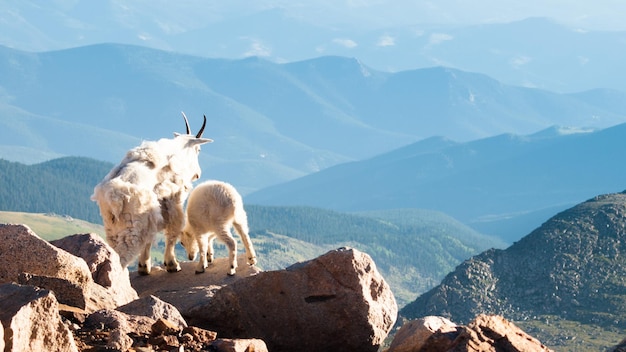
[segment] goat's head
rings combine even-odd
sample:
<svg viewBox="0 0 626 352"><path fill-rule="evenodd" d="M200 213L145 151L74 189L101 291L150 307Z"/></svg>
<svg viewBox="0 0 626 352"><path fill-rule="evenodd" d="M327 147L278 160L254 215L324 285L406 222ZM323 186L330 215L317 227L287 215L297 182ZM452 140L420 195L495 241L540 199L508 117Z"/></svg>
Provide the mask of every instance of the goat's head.
<svg viewBox="0 0 626 352"><path fill-rule="evenodd" d="M174 133L173 146L169 159L169 165L173 172L185 182L192 182L201 177L201 169L199 165L198 158L201 144L213 142L213 140L206 138L201 138L206 124L206 115L204 119L202 126L199 131L195 136L191 134L187 118L183 112L187 134Z"/></svg>
<svg viewBox="0 0 626 352"><path fill-rule="evenodd" d="M181 245L186 249L187 256L190 261L194 261L199 251L199 247L194 234L185 228L182 232L180 237L180 241Z"/></svg>

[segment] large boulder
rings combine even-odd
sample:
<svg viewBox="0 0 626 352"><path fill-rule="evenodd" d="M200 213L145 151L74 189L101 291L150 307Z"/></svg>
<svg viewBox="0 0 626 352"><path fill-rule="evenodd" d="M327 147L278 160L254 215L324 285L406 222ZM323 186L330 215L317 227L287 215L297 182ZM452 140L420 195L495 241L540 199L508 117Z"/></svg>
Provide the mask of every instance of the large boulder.
<svg viewBox="0 0 626 352"><path fill-rule="evenodd" d="M417 319L404 324L393 339L388 352L422 352L429 351L452 352L494 352L499 351L522 352L545 352L552 351L535 338L529 335L501 316L481 314L466 326L458 326L445 318L432 316Z"/></svg>
<svg viewBox="0 0 626 352"><path fill-rule="evenodd" d="M369 255L354 249L341 248L309 261L293 265L284 270L264 272L239 280L216 291L211 299L202 304L190 308L185 316L189 324L215 331L223 338L259 338L265 341L270 351L377 351L396 320L398 307L390 288L376 268L375 264Z"/></svg>
<svg viewBox="0 0 626 352"><path fill-rule="evenodd" d="M0 283L17 282L20 274L25 273L62 279L81 285L92 281L90 272L85 261L71 254L52 245L38 236L28 227L24 225L0 224L0 256L1 260L0 271Z"/></svg>
<svg viewBox="0 0 626 352"><path fill-rule="evenodd" d="M0 321L4 329L4 338L6 345L3 351L78 351L72 334L62 321L58 308L58 302L51 291L31 286L25 286L14 283L0 284Z"/></svg>
<svg viewBox="0 0 626 352"><path fill-rule="evenodd" d="M117 305L123 305L137 299L138 297L137 292L132 288L129 277L129 273L127 269L122 267L120 261L118 254L98 235L90 233L91 234L79 234L68 236L58 240L50 241L51 244L83 259L88 265L93 281L103 287L106 288Z"/></svg>
<svg viewBox="0 0 626 352"><path fill-rule="evenodd" d="M42 287L53 291L59 303L81 309L88 313L101 309L114 308L137 297L136 292L130 287L128 277L120 276L121 281L126 280L129 291L119 289L124 284L113 284L109 287L102 286L94 282L91 271L85 260L51 244L38 236L25 225L14 225L0 224L0 283L17 282L21 284Z"/></svg>

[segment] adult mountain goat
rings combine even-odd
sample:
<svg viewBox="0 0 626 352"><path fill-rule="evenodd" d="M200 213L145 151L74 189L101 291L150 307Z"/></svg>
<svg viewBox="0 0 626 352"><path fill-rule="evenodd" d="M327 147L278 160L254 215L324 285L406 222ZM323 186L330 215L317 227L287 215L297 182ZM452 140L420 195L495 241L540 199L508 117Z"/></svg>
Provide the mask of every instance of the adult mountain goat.
<svg viewBox="0 0 626 352"><path fill-rule="evenodd" d="M228 246L230 269L228 275L234 275L237 267L236 253L237 249L237 244L230 231L232 226L240 236L246 251L248 265L254 265L257 261L256 254L250 239L246 213L243 206L242 197L231 184L219 181L212 180L201 183L192 190L187 203L186 214L186 221L181 238L181 243L188 253L189 260L194 260L199 250L200 256L196 273L203 273L210 262L214 261L213 242L216 237Z"/></svg>
<svg viewBox="0 0 626 352"><path fill-rule="evenodd" d="M117 166L113 168L95 188L91 199L98 203L105 228L107 242L119 254L122 266L126 267L139 254L138 269L139 274L148 275L151 269L150 249L158 231L164 231L166 242L164 261L168 272L180 272L180 266L175 257L174 247L182 230L184 222L183 204L192 186L192 182L200 177L201 171L198 161L200 145L211 142L211 139L201 138L206 124L206 115L200 131L195 135L191 134L187 118L183 112L187 134L174 133L174 138L170 139L164 138L157 141L144 141L138 146L128 151L125 157Z"/></svg>

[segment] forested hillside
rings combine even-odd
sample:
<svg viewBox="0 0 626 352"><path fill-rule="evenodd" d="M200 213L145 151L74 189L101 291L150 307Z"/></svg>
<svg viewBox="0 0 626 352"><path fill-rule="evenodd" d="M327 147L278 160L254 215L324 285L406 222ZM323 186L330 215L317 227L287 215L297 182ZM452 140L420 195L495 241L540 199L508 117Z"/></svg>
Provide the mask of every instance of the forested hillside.
<svg viewBox="0 0 626 352"><path fill-rule="evenodd" d="M310 207L277 207L246 204L252 239L260 256L259 265L265 270L283 268L295 262L314 258L328 250L345 246L353 247L368 253L373 259L393 289L400 304L408 302L435 285L460 262L488 248L504 248L504 243L478 233L443 213L425 210L409 209L351 214ZM96 203L89 199L94 187L109 171L113 165L85 158L62 158L31 166L0 160L0 210L13 212L54 213L101 224L101 220ZM164 243L159 240L153 254L158 264L161 260ZM179 258L184 259L182 248L178 248ZM20 217L12 221L22 221Z"/></svg>
<svg viewBox="0 0 626 352"><path fill-rule="evenodd" d="M39 213L55 213L89 221L95 223L102 223L97 205L89 199L94 187L111 169L112 164L82 157L65 157L33 165L25 165L0 159L0 210Z"/></svg>
<svg viewBox="0 0 626 352"><path fill-rule="evenodd" d="M290 248L279 238L269 242L272 247L268 247L267 238L280 234L298 242L308 244L299 248L306 248L317 255L328 249L346 246L353 247L369 254L392 287L400 304L404 304L419 292L423 292L436 284L459 263L471 256L482 248L504 248L505 244L498 240L478 233L443 213L428 210L406 209L358 214L350 214L309 207L276 207L248 205L247 209L253 241L262 243L259 252L269 257L261 258L262 263L273 269L281 267L283 255L294 259L292 252L299 252L295 247Z"/></svg>

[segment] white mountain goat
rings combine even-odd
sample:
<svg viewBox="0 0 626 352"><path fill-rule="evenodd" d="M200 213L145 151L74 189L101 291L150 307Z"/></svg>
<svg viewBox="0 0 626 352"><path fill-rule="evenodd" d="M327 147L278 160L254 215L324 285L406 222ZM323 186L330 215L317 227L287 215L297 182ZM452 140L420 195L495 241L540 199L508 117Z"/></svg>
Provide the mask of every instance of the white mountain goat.
<svg viewBox="0 0 626 352"><path fill-rule="evenodd" d="M237 244L231 233L231 227L234 227L241 238L246 250L248 264L253 265L257 263L256 254L250 239L246 212L243 205L242 197L232 185L224 182L211 180L201 183L192 190L187 203L186 214L186 222L181 238L181 243L187 252L189 260L194 260L199 250L200 256L196 271L201 274L214 259L213 244L214 239L218 238L228 246L230 266L229 275L234 275L237 267L236 253L237 249Z"/></svg>
<svg viewBox="0 0 626 352"><path fill-rule="evenodd" d="M191 135L187 118L183 113L187 134L175 133L173 139L164 138L157 141L145 141L139 146L129 150L120 164L113 168L95 188L91 199L98 203L105 228L107 242L119 254L122 266L126 267L139 254L138 269L139 274L148 275L151 269L150 249L158 231L164 231L166 242L164 261L168 272L180 272L180 266L175 257L174 248L184 224L183 204L192 186L192 182L198 179L201 174L198 158L201 145L213 141L202 137L206 122L206 116L199 132L195 136Z"/></svg>

